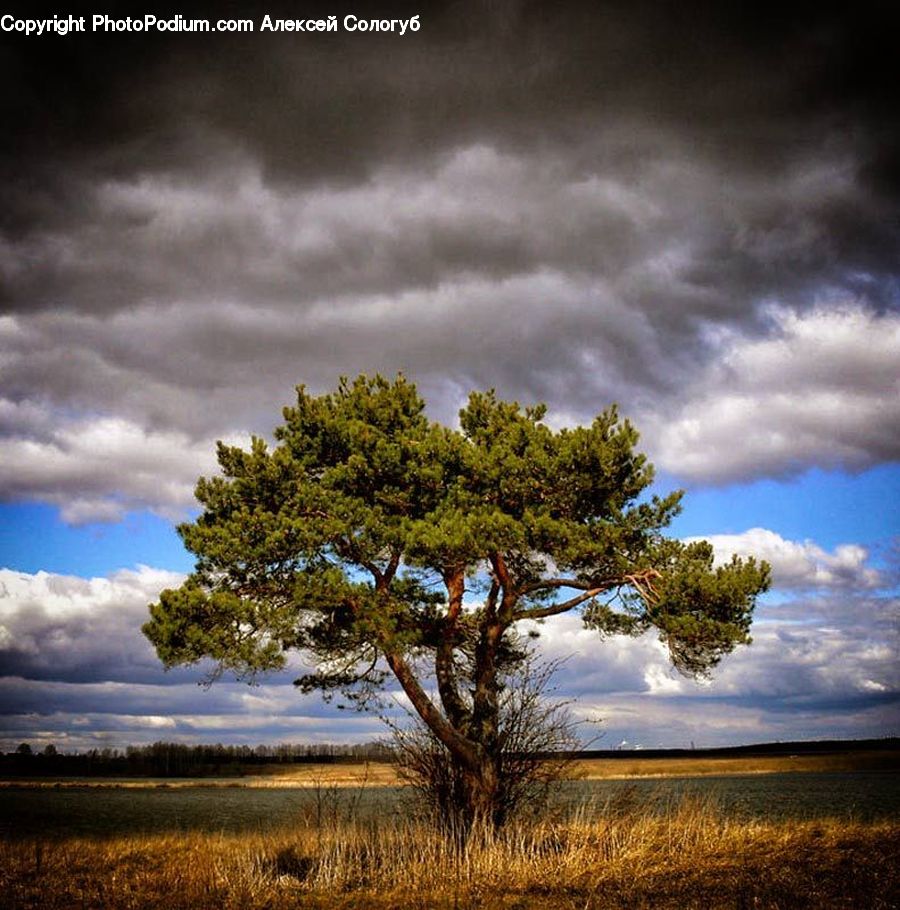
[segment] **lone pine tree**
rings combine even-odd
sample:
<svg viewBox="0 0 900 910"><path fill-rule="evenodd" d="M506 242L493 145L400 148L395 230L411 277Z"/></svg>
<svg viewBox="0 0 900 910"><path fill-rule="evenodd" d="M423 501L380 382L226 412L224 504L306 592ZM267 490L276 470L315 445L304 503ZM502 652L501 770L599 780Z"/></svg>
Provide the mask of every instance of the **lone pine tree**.
<svg viewBox="0 0 900 910"><path fill-rule="evenodd" d="M682 543L661 533L680 509L681 494L642 497L653 477L652 466L635 449L638 433L610 407L589 425L555 431L542 422L546 409L502 401L492 392L471 394L456 430L431 422L413 383L361 376L320 397L298 388L296 406L286 408L272 448L256 437L248 450L218 443L219 476L200 479L195 492L204 512L178 530L196 560L196 569L179 589L163 591L144 630L166 667L212 658L216 668L246 678L284 666L286 651L301 650L317 669L296 682L303 689L337 690L364 703L392 674L463 780L461 815L466 819L502 822L502 732L499 715L502 682L526 658L519 625L575 610L601 638L656 630L677 669L689 675L705 674L738 645L747 643L756 597L768 587L769 568L751 558L716 566L708 542Z"/></svg>

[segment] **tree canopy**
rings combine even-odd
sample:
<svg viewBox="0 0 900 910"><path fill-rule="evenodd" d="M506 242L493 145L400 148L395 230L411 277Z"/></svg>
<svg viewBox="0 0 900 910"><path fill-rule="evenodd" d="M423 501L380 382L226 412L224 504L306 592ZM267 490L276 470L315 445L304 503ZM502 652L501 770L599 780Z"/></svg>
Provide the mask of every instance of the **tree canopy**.
<svg viewBox="0 0 900 910"><path fill-rule="evenodd" d="M768 586L768 566L751 558L714 566L712 547L706 542L683 543L662 533L680 508L681 494L647 496L654 469L636 449L638 433L612 406L586 426L554 430L544 422L546 408L502 401L492 392L472 392L455 429L430 421L415 386L401 376L392 381L362 376L318 397L299 386L295 405L285 408L273 447L257 437L247 449L218 444L220 475L199 480L196 492L203 514L178 529L197 559L195 571L179 589L163 591L144 630L167 667L211 658L217 667L247 678L284 666L287 651L301 650L317 669L297 682L304 689L342 690L364 701L392 674L424 722L488 800L499 762L498 695L506 672L525 658L520 624L575 610L600 637L657 631L676 668L689 675L705 674L738 645L748 643L755 598Z"/></svg>

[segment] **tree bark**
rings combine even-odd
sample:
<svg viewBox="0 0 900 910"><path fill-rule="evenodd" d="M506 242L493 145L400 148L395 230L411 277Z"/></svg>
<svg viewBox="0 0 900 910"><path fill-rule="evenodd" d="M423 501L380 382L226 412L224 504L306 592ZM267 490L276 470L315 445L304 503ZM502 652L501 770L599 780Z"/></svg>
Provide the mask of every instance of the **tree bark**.
<svg viewBox="0 0 900 910"><path fill-rule="evenodd" d="M479 766L471 771L463 770L462 779L464 801L462 823L463 833L467 834L480 829L494 829L501 826L503 822L504 807L500 798L500 783L496 756L483 754Z"/></svg>

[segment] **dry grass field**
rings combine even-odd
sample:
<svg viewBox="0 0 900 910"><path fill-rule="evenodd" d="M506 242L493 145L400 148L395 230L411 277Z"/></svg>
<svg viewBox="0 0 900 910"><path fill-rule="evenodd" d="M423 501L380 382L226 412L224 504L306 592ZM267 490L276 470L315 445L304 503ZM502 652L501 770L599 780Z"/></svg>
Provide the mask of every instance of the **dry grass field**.
<svg viewBox="0 0 900 910"><path fill-rule="evenodd" d="M900 909L900 821L894 816L867 822L855 815L802 821L752 817L724 811L714 801L687 794L662 805L642 801L638 788L626 786L609 803L576 813L560 808L458 849L428 826L392 808L363 814L345 811L355 803L346 787L393 785L398 782L391 764L270 765L242 778L194 781L91 781L93 786L266 788L312 788L290 825L231 833L194 831L78 836L58 830L0 838L0 906L6 910L213 910L364 910L702 910L856 910ZM896 770L896 753L861 753L743 758L623 758L586 760L572 765L572 777L590 780L641 779L777 773ZM27 786L57 786L78 782L34 782Z"/></svg>
<svg viewBox="0 0 900 910"><path fill-rule="evenodd" d="M271 834L169 834L137 837L36 839L0 842L0 906L13 910L62 910L66 908L190 910L313 910L362 908L407 910L598 910L754 908L814 910L825 908L896 909L900 900L900 822L863 824L842 820L790 823L735 821L706 805L686 800L662 815L629 805L609 806L603 817L549 820L513 828L476 842L460 853L426 826L398 819L371 820L367 823L304 824Z"/></svg>
<svg viewBox="0 0 900 910"><path fill-rule="evenodd" d="M239 777L142 778L93 777L11 779L0 781L0 786L61 788L66 787L130 788L214 788L219 787L280 788L293 787L311 789L323 787L347 788L393 786L400 783L394 764L383 762L361 762L357 763L321 764L312 763L296 764L277 764L258 766Z"/></svg>
<svg viewBox="0 0 900 910"><path fill-rule="evenodd" d="M610 759L591 759L572 763L571 776L587 779L694 777L713 775L738 775L795 772L835 772L877 770L900 770L900 752L871 750L799 755L773 755L734 757L645 758L640 756Z"/></svg>

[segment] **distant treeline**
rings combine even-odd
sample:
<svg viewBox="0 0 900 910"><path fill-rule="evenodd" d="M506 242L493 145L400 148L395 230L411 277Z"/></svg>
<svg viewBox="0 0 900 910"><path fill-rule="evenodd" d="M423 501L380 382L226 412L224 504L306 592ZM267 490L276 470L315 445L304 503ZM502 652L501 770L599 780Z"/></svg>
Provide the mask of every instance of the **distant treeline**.
<svg viewBox="0 0 900 910"><path fill-rule="evenodd" d="M67 776L162 777L240 776L262 765L281 764L334 764L367 761L388 762L394 760L390 746L379 742L355 744L290 744L249 746L245 745L189 745L177 743L157 742L150 745L127 747L124 751L110 748L96 749L75 753L61 753L51 744L36 752L25 742L13 752L0 756L0 776L44 777ZM900 737L888 737L879 739L765 743L742 746L701 749L592 750L568 754L576 759L693 758L726 758L822 754L888 750L900 752ZM536 758L558 757L539 753Z"/></svg>
<svg viewBox="0 0 900 910"><path fill-rule="evenodd" d="M900 751L900 737L884 737L875 739L845 740L792 741L710 748L672 749L588 750L570 754L572 758L582 759L686 758L750 758L771 756L832 754L865 751Z"/></svg>
<svg viewBox="0 0 900 910"><path fill-rule="evenodd" d="M52 745L36 752L25 742L13 752L0 756L0 773L18 776L82 776L169 777L237 776L256 766L278 763L288 764L307 763L346 763L364 761L390 761L390 748L381 743L341 744L290 744L249 746L243 745L189 745L177 743L157 742L150 745L127 747L124 751L110 748L96 749L75 753L61 753Z"/></svg>

